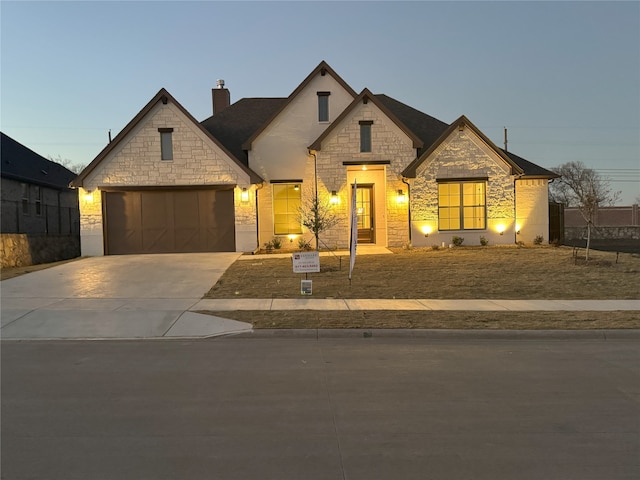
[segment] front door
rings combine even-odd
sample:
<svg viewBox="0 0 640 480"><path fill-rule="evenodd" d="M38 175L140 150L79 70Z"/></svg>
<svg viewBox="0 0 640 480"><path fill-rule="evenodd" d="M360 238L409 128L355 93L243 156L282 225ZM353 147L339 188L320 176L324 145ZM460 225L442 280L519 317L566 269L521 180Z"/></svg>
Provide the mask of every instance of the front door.
<svg viewBox="0 0 640 480"><path fill-rule="evenodd" d="M358 243L375 243L374 216L374 189L372 184L366 185L357 185L356 196L357 221L358 225Z"/></svg>

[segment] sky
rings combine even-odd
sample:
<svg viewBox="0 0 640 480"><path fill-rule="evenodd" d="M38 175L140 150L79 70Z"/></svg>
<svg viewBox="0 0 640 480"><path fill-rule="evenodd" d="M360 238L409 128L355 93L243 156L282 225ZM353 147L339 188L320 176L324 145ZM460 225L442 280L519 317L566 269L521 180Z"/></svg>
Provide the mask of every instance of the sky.
<svg viewBox="0 0 640 480"><path fill-rule="evenodd" d="M2 0L0 4L0 130L44 157L86 166L107 145L109 129L114 137L163 86L199 121L211 116L211 89L223 78L234 102L247 97L287 97L323 59L358 93L364 88L390 96L449 124L464 114L497 145L504 146L504 127L508 130L508 150L548 169L570 161L580 161L610 180L613 191L621 191L620 206L640 202L640 2L484 2L261 1L257 2L81 1L14 2Z"/></svg>

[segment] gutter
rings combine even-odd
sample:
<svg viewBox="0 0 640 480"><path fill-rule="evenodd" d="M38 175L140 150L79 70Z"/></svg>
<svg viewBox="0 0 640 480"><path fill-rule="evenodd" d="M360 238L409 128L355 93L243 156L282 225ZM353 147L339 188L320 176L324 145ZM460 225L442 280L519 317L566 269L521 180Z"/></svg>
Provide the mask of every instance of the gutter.
<svg viewBox="0 0 640 480"><path fill-rule="evenodd" d="M410 184L408 182L406 177L402 176L401 180L403 184L407 185L407 197L408 219L408 226L409 244L413 243L412 242L412 236L411 219L412 221L411 212L411 196L410 192L411 188Z"/></svg>

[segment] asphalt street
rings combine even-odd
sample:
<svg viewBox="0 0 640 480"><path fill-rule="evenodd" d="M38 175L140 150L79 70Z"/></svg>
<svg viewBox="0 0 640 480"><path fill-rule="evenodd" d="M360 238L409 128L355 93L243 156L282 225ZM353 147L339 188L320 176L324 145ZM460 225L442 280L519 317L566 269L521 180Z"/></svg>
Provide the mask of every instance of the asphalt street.
<svg viewBox="0 0 640 480"><path fill-rule="evenodd" d="M107 341L6 341L1 344L2 392L2 479L156 479L363 479L640 479L640 346L636 339L507 337L498 338L448 337L385 337L290 338L243 336L199 340Z"/></svg>

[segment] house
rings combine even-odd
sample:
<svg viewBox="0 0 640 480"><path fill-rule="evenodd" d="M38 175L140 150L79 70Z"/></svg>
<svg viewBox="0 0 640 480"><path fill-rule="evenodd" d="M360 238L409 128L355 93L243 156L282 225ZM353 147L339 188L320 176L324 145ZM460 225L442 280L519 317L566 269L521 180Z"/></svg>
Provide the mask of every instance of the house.
<svg viewBox="0 0 640 480"><path fill-rule="evenodd" d="M344 221L320 235L325 248L344 248L349 242L349 208L355 183L359 242L385 246L449 244L454 236L463 237L465 245L479 244L481 237L493 244L531 242L538 236L548 239L548 181L557 175L495 145L464 115L450 125L389 97L365 89L358 94L323 60L287 98L245 98L231 104L229 91L221 80L212 91L213 115L199 123L163 88L74 181L80 192L83 255L95 255L142 252L252 251L276 237L311 240L314 236L302 227L298 211L315 196Z"/></svg>
<svg viewBox="0 0 640 480"><path fill-rule="evenodd" d="M79 213L77 192L68 186L77 175L58 163L48 160L0 131L1 177L1 205L2 263L3 267L28 265L71 258L80 255L79 234Z"/></svg>

